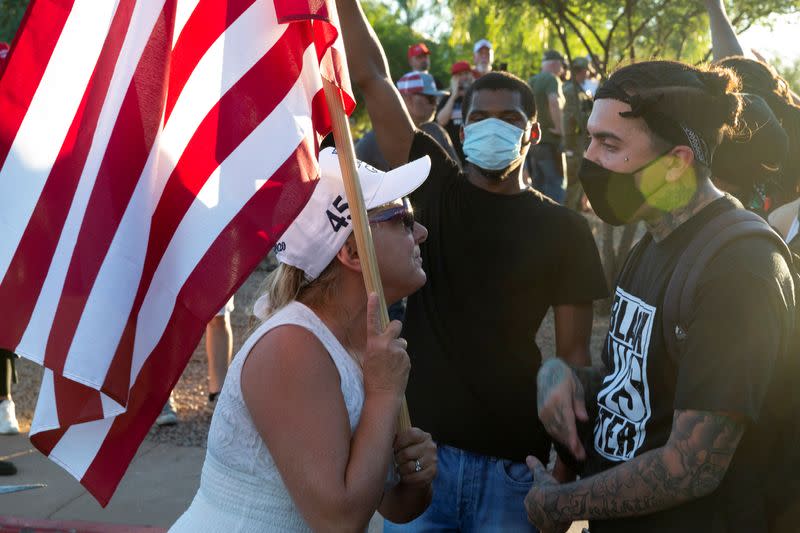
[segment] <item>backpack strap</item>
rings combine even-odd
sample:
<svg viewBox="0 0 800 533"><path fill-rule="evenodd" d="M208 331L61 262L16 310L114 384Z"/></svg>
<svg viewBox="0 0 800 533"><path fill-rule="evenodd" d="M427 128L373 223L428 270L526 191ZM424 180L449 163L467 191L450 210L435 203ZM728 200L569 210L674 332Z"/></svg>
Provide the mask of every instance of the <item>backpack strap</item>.
<svg viewBox="0 0 800 533"><path fill-rule="evenodd" d="M699 279L709 264L718 253L729 244L745 237L759 237L768 239L775 243L791 268L792 264L792 255L782 238L758 215L740 208L736 208L722 212L713 218L694 235L680 257L667 286L662 309L662 322L664 338L668 352L675 363L679 363L688 330L688 321Z"/></svg>

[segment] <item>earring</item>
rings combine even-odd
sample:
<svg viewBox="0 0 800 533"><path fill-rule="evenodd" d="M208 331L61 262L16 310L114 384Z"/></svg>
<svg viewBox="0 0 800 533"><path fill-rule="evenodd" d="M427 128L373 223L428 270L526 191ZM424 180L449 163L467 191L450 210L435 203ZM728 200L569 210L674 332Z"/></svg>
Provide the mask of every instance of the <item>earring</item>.
<svg viewBox="0 0 800 533"><path fill-rule="evenodd" d="M625 162L629 162L629 158L627 157L625 157L624 160Z"/></svg>

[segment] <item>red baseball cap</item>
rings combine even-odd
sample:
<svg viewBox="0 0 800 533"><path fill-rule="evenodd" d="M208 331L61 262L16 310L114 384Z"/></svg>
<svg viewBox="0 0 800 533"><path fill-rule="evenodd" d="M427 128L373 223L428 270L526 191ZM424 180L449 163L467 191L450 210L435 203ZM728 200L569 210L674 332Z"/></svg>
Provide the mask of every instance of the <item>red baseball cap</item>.
<svg viewBox="0 0 800 533"><path fill-rule="evenodd" d="M472 69L468 61L459 61L451 65L451 74L454 75L463 72L471 71Z"/></svg>
<svg viewBox="0 0 800 533"><path fill-rule="evenodd" d="M409 47L408 52L408 58L414 57L422 55L428 55L431 53L425 43L419 43L413 45Z"/></svg>

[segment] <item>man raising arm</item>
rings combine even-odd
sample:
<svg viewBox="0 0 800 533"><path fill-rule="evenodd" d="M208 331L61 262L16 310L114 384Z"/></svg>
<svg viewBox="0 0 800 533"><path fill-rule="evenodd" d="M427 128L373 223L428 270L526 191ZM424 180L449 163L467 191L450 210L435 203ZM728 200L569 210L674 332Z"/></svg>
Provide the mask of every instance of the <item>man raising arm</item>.
<svg viewBox="0 0 800 533"><path fill-rule="evenodd" d="M554 309L556 354L574 365L587 364L593 301L607 292L594 240L585 219L526 186L521 167L527 152L538 137L535 100L525 81L505 72L489 72L475 81L462 98L463 127L460 132L467 165L462 173L428 135L415 130L389 78L380 46L353 0L340 0L338 4L353 81L363 90L379 145L391 166L424 155L431 156L432 166L428 182L409 196L417 216L429 229L428 240L419 248L429 282L408 300L403 336L408 340L412 369L406 394L413 423L431 433L438 444L438 470L431 507L419 518L404 527L386 522L385 532L447 529L465 531L535 531L525 516L523 499L534 480L523 460L531 453L546 462L552 445L536 415L536 373L543 357L536 344L536 332L549 309Z"/></svg>

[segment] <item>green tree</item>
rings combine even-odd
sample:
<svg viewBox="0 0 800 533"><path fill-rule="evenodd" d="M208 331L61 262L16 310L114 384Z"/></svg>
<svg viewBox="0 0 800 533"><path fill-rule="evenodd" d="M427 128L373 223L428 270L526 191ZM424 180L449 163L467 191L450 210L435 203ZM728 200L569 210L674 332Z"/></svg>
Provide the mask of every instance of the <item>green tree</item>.
<svg viewBox="0 0 800 533"><path fill-rule="evenodd" d="M0 41L10 42L13 38L30 0L0 0Z"/></svg>
<svg viewBox="0 0 800 533"><path fill-rule="evenodd" d="M361 5L369 21L380 40L385 52L393 81L398 79L410 70L407 57L408 47L416 43L425 42L431 51L431 72L443 85L449 82L449 68L452 63L462 57L446 42L435 42L412 29L414 22L418 20L421 12L413 10L422 10L426 5L419 4L414 0L408 2L389 5L379 0L364 0ZM371 128L361 95L357 93L356 98L358 105L351 119L351 125L356 139Z"/></svg>
<svg viewBox="0 0 800 533"><path fill-rule="evenodd" d="M485 0L450 0L453 14L453 29L449 39L449 45L459 53L460 58L472 60L472 44L479 39L486 38L493 43L496 64L505 63L509 71L527 79L538 67L538 62L544 49L558 43L557 37L541 14L526 4L520 2Z"/></svg>
<svg viewBox="0 0 800 533"><path fill-rule="evenodd" d="M403 22L409 29L413 29L414 24L425 14L425 6L417 0L397 0L397 5L400 12L403 16Z"/></svg>
<svg viewBox="0 0 800 533"><path fill-rule="evenodd" d="M408 47L416 43L425 42L431 51L432 64L431 69L432 74L441 79L448 71L449 64L447 60L451 54L446 43L441 44L431 40L412 29L406 22L405 8L399 3L393 8L384 3L377 0L366 0L361 3L366 16L380 40L386 54L392 78L396 80L410 70L407 58Z"/></svg>
<svg viewBox="0 0 800 533"><path fill-rule="evenodd" d="M708 21L703 3L696 0L450 0L455 22L453 38L468 40L478 36L476 30L496 37L506 48L497 47L496 54L510 55L509 65L521 65L517 73L525 75L532 65L538 65L542 50L555 45L564 51L567 57L589 54L598 72L604 75L622 61L653 57L663 57L698 62L709 58L710 40ZM800 4L797 0L740 0L730 6L729 13L738 34L771 15L799 12Z"/></svg>
<svg viewBox="0 0 800 533"><path fill-rule="evenodd" d="M775 57L771 63L779 73L787 82L792 90L796 93L800 92L800 56L789 60L779 57Z"/></svg>

